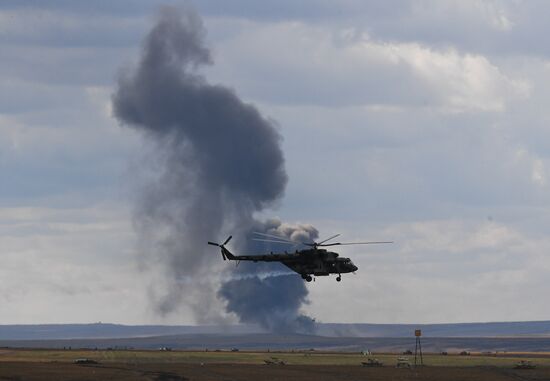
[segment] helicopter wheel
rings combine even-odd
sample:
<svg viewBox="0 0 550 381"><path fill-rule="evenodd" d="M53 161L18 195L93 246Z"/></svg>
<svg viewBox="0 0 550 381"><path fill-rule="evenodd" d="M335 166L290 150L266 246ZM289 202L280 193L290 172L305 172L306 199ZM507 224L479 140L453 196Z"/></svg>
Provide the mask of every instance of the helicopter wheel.
<svg viewBox="0 0 550 381"><path fill-rule="evenodd" d="M336 279L337 282L340 282L341 280L341 276L339 275Z"/></svg>
<svg viewBox="0 0 550 381"><path fill-rule="evenodd" d="M305 279L307 282L311 282L312 281L312 277L308 275L308 277L307 275Z"/></svg>

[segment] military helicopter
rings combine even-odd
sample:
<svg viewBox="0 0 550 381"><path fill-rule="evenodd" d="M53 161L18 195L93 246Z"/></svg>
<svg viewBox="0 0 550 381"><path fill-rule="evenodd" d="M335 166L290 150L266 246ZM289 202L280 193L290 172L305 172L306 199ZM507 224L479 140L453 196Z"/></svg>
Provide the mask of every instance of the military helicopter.
<svg viewBox="0 0 550 381"><path fill-rule="evenodd" d="M222 244L211 242L207 244L220 247L223 260L262 262L280 262L298 274L309 283L313 280L312 276L327 276L331 274L338 274L336 281L341 282L341 274L354 272L359 269L349 258L339 257L338 253L322 249L322 247L350 245L377 244L383 244L394 243L390 241L352 242L343 243L339 242L327 243L329 241L341 235L339 233L319 242L302 242L298 243L281 236L257 232L254 232L258 237L252 240L282 244L309 246L309 249L297 250L293 253L272 253L264 255L234 255L225 247L233 237L229 236Z"/></svg>

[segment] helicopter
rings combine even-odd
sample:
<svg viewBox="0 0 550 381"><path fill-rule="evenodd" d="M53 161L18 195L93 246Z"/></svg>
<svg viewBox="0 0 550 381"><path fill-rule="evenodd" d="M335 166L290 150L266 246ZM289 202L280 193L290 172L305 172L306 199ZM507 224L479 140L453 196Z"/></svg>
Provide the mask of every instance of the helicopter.
<svg viewBox="0 0 550 381"><path fill-rule="evenodd" d="M313 280L313 276L327 276L331 274L338 274L335 281L340 282L342 279L341 274L348 273L353 273L359 269L349 258L339 257L338 253L323 249L323 247L350 245L377 244L386 244L393 243L393 241L348 242L339 242L327 243L341 234L336 234L319 242L302 242L298 243L284 237L265 233L253 232L258 236L252 240L282 244L297 245L299 244L310 247L308 249L298 250L292 253L273 253L262 255L234 255L225 247L233 237L230 236L221 244L209 241L207 244L220 247L223 260L262 262L280 262L301 276L305 281L310 282Z"/></svg>

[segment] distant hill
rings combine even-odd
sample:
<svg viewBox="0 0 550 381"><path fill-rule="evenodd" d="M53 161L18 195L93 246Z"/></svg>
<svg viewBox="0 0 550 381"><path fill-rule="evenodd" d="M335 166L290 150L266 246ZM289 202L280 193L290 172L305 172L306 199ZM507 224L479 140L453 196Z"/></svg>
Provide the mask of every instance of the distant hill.
<svg viewBox="0 0 550 381"><path fill-rule="evenodd" d="M477 323L435 324L336 324L332 323L320 324L317 333L318 335L329 336L370 337L407 337L413 335L415 329L421 329L423 336L428 337L542 337L550 337L550 321L534 321L530 322L499 322Z"/></svg>
<svg viewBox="0 0 550 381"><path fill-rule="evenodd" d="M127 325L94 323L92 324L55 324L33 325L0 325L0 340L43 340L66 339L94 339L139 338L166 336L191 335L242 335L267 333L255 325L214 325L192 326L184 325L176 326L154 325ZM454 338L469 337L533 337L550 338L550 321L536 321L532 322L501 322L479 323L441 324L354 324L318 323L315 335L336 338L340 337L353 338L386 338L411 337L415 329L422 329L423 336L429 338L450 337Z"/></svg>
<svg viewBox="0 0 550 381"><path fill-rule="evenodd" d="M0 340L41 340L64 339L80 339L127 338L132 338L173 335L202 334L236 334L257 333L262 331L253 326L241 325L229 325L225 326L211 325L192 326L188 325L127 325L99 323L94 323L90 324L48 324L26 325L0 325Z"/></svg>
<svg viewBox="0 0 550 381"><path fill-rule="evenodd" d="M21 348L53 348L71 350L83 348L92 349L108 349L115 350L138 349L153 350L163 348L170 348L176 350L185 350L214 351L221 350L228 351L234 348L241 350L285 351L296 350L307 350L338 351L359 352L367 349L371 351L380 352L402 353L407 350L414 350L415 344L415 338L411 336L398 338L335 337L289 334L265 334L195 334L143 337L135 338L40 340L0 340L0 347ZM422 339L422 347L425 352L442 352L457 353L464 350L474 352L550 352L550 338L441 338L427 337Z"/></svg>

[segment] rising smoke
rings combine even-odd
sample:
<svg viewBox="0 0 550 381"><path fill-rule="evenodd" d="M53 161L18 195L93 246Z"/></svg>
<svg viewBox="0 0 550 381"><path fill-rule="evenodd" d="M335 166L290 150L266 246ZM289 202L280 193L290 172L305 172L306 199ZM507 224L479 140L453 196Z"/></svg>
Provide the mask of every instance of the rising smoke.
<svg viewBox="0 0 550 381"><path fill-rule="evenodd" d="M218 293L222 297L227 301L227 311L236 313L242 322L251 323L257 323L273 331L282 332L297 332L312 333L315 328L314 322L311 318L298 313L300 306L307 302L307 290L302 279L295 274L288 274L288 268L279 263L257 263L243 262L234 271L234 275L246 276L241 278L229 280L223 283ZM274 251L281 252L290 248L285 245L254 241L253 231L266 233L288 238L296 242L310 242L319 236L317 230L309 225L293 225L283 224L277 219L262 222L254 221L247 234L246 246L245 251L254 253ZM250 277L249 274L259 273L270 272L275 275L264 279L256 276Z"/></svg>
<svg viewBox="0 0 550 381"><path fill-rule="evenodd" d="M122 71L112 99L114 114L121 123L141 131L155 151L155 174L142 192L136 209L135 224L148 255L164 265L172 282L162 296L156 295L156 305L161 313L173 312L182 303L191 308L199 322L210 322L221 315L216 309L216 299L221 298L225 303L227 312L235 313L242 322L257 323L270 330L312 331L312 320L300 314L300 307L307 302L307 289L299 276L291 274L280 264L253 266L243 263L238 269L225 263L234 275L221 281L221 286L197 287L177 280L204 278L219 268L220 258L206 242L210 240L223 240L222 231L231 231L236 237L231 246L241 250L280 251L281 247L253 246L248 239L253 231L273 232L297 240L312 240L318 232L310 226L291 226L276 220L261 222L254 219L254 214L271 206L282 197L287 180L280 143L281 138L272 122L261 115L253 105L245 103L228 87L210 84L198 70L212 61L204 42L205 32L200 19L193 10L165 7L160 12L158 21L144 41L141 57L137 67ZM252 275L255 271L274 276L260 277Z"/></svg>

